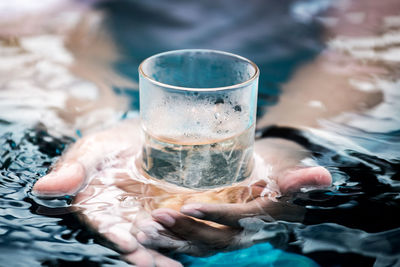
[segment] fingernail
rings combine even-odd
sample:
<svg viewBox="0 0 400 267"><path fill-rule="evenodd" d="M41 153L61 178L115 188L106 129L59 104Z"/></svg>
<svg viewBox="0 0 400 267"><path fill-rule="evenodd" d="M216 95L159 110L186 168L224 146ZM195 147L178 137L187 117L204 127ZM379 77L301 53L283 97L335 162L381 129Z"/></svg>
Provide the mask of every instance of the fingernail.
<svg viewBox="0 0 400 267"><path fill-rule="evenodd" d="M169 227L173 226L175 223L175 219L173 217L166 213L153 213L152 216L159 222Z"/></svg>
<svg viewBox="0 0 400 267"><path fill-rule="evenodd" d="M198 218L202 218L206 215L204 213L198 210L199 209L203 206L200 204L188 204L186 205L185 205L181 208L181 212L187 215Z"/></svg>

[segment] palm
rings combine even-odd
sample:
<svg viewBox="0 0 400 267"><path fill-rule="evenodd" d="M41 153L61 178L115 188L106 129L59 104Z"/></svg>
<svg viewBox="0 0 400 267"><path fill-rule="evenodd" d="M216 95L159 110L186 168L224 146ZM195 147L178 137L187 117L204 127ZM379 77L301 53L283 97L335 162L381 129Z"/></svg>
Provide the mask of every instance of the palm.
<svg viewBox="0 0 400 267"><path fill-rule="evenodd" d="M72 194L79 191L74 200L74 207L81 211L83 220L114 243L128 261L143 266L154 263L159 266L179 264L152 250L146 249L137 240L149 247L173 249L194 254L203 254L211 248L218 249L231 245L235 235L240 234L238 226L240 218L251 216L262 216L268 214L280 219L285 214L297 214L297 212L284 213L281 205L261 196L275 182L284 194L305 185L325 185L330 183L330 174L321 167L291 171L307 154L302 148L288 141L272 139L266 139L256 142L255 149L260 158L269 164L269 176L275 178L266 183L267 174L261 163L255 171L256 177L251 182L246 181L240 185L221 189L197 192L164 184L158 185L142 179L133 172L134 157L140 150L139 123L135 120L130 122L124 122L112 129L97 133L82 139L69 150L51 173L41 179L35 184L34 191L41 195L53 196L63 194ZM206 221L195 220L191 217L197 217ZM273 195L276 191L272 189L268 191Z"/></svg>

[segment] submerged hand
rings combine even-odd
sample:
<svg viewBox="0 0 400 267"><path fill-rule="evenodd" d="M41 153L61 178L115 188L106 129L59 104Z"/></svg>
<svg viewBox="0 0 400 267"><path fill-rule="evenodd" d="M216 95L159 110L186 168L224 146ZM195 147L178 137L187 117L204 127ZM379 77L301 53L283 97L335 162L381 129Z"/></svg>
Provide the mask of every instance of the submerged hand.
<svg viewBox="0 0 400 267"><path fill-rule="evenodd" d="M313 186L319 187L331 185L331 175L324 167L312 167L299 169L293 168L304 155L304 151L292 142L275 139L264 139L256 143L256 152L266 161L274 167L272 174L283 196L277 201L272 201L266 196L262 196L262 192L265 188L266 184L261 181L250 186L254 199L245 203L214 204L200 203L193 203L182 206L179 212L175 210L165 208L154 210L151 215L159 224L149 224L145 221L142 222L141 231L137 236L139 241L148 247L156 249L172 249L176 251L196 255L206 255L219 250L231 250L249 246L257 242L266 241L273 241L274 235L264 237L260 240L259 236L255 236L259 229L243 229L243 224L254 222L246 222L246 218L256 218L269 222L281 220L300 222L304 214L304 208L298 206L285 201L293 192L299 191L302 187Z"/></svg>
<svg viewBox="0 0 400 267"><path fill-rule="evenodd" d="M181 264L151 249L147 249L139 243L131 232L132 228L138 218L149 216L136 205L127 205L129 198L126 192L117 186L130 178L123 175L110 181L106 179L107 171L116 170L130 159L133 153L139 149L139 141L138 120L123 122L113 128L84 137L73 144L47 175L38 180L33 187L33 193L43 197L54 197L68 195L75 195L73 209L80 211L81 219L113 243L116 250L120 252L126 260L138 266L181 266ZM113 168L106 169L111 164ZM111 161L115 159L115 164Z"/></svg>
<svg viewBox="0 0 400 267"><path fill-rule="evenodd" d="M265 197L259 197L250 202L238 204L213 204L197 203L184 205L179 212L171 209L158 209L152 212L153 218L163 226L163 230L156 232L147 226L142 228L142 232L138 234L138 238L141 243L147 246L155 249L164 248L175 249L176 251L196 255L206 255L211 252L221 250L231 250L246 247L257 242L266 241L273 241L269 235L266 239L253 238L259 229L255 231L244 231L242 227L242 223L246 224L245 218L258 218L264 221L271 222L280 220L291 221L300 221L304 213L303 209L297 206L284 201L274 202ZM320 185L328 185L330 178L324 169L316 168L303 171L308 173L304 175L321 176ZM210 221L219 224L217 225L210 225ZM294 176L300 175L302 171L298 171ZM176 236L180 237L177 241ZM159 225L158 229L162 229Z"/></svg>
<svg viewBox="0 0 400 267"><path fill-rule="evenodd" d="M200 255L212 248L218 249L230 246L234 248L244 244L235 244L235 236L241 233L239 219L254 216L263 217L270 216L275 219L294 220L303 214L301 210L282 202L273 202L261 196L267 184L263 181L255 182L250 186L246 185L199 192L171 187L164 184L160 187L153 184L132 179L129 168L133 163L133 158L141 148L138 120L124 122L112 129L107 130L82 138L71 147L50 173L36 182L32 192L42 196L76 195L73 207L81 211L84 221L117 245L117 249L130 261L139 266L155 265L160 266L172 266L180 264L153 250L146 249L143 244L153 248L165 248ZM292 170L307 155L305 150L291 142L277 139L265 139L256 142L255 149L257 154L272 167L271 175L284 194L308 185L326 186L330 184L331 180L330 174L322 167ZM199 203L230 203L228 204L197 204ZM198 221L193 218L200 218L207 221ZM137 243L138 238L142 244Z"/></svg>

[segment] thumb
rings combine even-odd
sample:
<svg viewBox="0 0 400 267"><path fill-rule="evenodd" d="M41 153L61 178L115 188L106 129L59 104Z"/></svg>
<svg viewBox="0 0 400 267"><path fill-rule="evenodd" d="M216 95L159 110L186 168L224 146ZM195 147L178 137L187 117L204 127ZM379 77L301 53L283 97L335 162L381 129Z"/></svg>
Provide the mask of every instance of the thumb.
<svg viewBox="0 0 400 267"><path fill-rule="evenodd" d="M59 163L59 167L55 169L45 176L39 179L34 185L32 191L35 195L39 196L48 197L54 197L68 195L72 195L76 193L84 184L86 176L86 172L84 166L80 163L76 161L70 162L63 162Z"/></svg>
<svg viewBox="0 0 400 267"><path fill-rule="evenodd" d="M294 170L290 170L285 172L277 178L277 182L280 189L283 194L288 194L299 191L303 187L313 186L320 187L326 187L332 185L332 177L328 170L323 167L320 166L316 167L311 167L300 169Z"/></svg>

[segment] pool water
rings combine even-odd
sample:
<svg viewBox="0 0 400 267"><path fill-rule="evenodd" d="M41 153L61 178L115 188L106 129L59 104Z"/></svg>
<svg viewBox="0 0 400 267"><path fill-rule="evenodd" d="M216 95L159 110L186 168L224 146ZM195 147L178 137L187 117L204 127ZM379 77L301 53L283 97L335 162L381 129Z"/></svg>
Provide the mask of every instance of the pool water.
<svg viewBox="0 0 400 267"><path fill-rule="evenodd" d="M6 6L0 12L8 15L0 17L0 266L128 266L100 235L84 226L69 208L72 198L41 199L32 195L31 190L35 181L44 175L65 149L83 134L107 127L124 118L135 116L138 110L137 65L144 58L157 52L180 48L213 48L234 52L254 60L261 70L258 116L273 111L273 105L286 99L280 97L282 90L300 68L322 55L322 66L349 83L356 91L344 93L349 98L357 92L361 94L376 93L375 101L366 103L362 111L336 113L311 125L307 130L259 123L258 138L279 137L294 141L311 151L310 162L327 167L333 177L333 185L326 189L304 190L293 197L294 204L307 208L304 220L298 223L282 221L270 223L250 219L244 223L256 227L261 237L273 233L278 239L274 247L265 242L245 249L201 257L178 254L169 255L189 266L396 266L400 264L400 168L400 11L397 1L384 1L367 16L359 10L370 1L361 1L353 7L351 1L342 1L334 7L332 1L289 1L283 5L270 1L252 1L251 5L242 6L241 12L231 8L231 2L221 1L219 5L186 1L125 1L87 1L83 3L64 1L60 4L50 0L31 8L18 0L24 7L17 10ZM346 27L343 36L322 29L342 25L337 10L345 12L344 18L354 27ZM329 112L331 108L309 98L307 108ZM349 64L349 59L362 62L362 70L353 77L340 76L359 67ZM328 55L333 51L345 57L331 60ZM214 9L222 12L223 16L209 11ZM309 80L317 79L311 71ZM337 11L329 13L330 7Z"/></svg>

